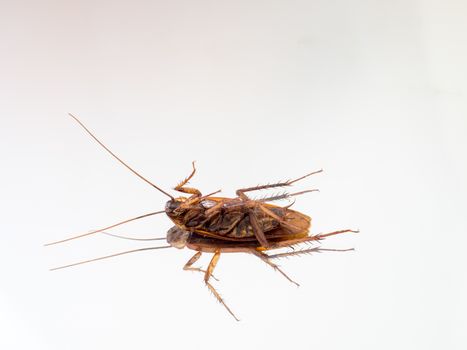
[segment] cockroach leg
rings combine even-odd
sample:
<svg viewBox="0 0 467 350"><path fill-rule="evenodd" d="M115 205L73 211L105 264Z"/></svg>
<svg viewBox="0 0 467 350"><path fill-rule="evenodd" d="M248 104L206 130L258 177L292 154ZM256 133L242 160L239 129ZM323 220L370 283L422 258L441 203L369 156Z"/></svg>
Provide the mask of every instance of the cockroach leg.
<svg viewBox="0 0 467 350"><path fill-rule="evenodd" d="M266 189L278 187L283 187L292 185L292 184L301 180L309 176L319 173L323 171L321 168L320 170L312 172L300 177L295 179L277 183L264 185L260 185L252 187L240 189L239 188L236 192L237 196L244 200L248 200L249 199L245 192L249 192L254 191Z"/></svg>
<svg viewBox="0 0 467 350"><path fill-rule="evenodd" d="M199 197L201 196L201 192L197 189L194 188L184 187L194 175L196 172L195 163L193 160L192 165L193 169L190 175L179 183L175 188L174 186L174 190L184 193L192 194L194 196Z"/></svg>
<svg viewBox="0 0 467 350"><path fill-rule="evenodd" d="M278 221L281 225L289 228L295 231L299 231L303 230L301 228L291 224L286 221L282 218L277 215L265 206L257 202L254 202L254 205L262 211L267 215L271 217L275 220Z"/></svg>
<svg viewBox="0 0 467 350"><path fill-rule="evenodd" d="M353 251L354 249L355 248L343 249L329 249L325 248L315 247L316 248L303 249L295 251L288 252L269 255L268 256L269 259L274 259L293 256L297 256L309 254L322 252L325 251L340 252L344 252Z"/></svg>
<svg viewBox="0 0 467 350"><path fill-rule="evenodd" d="M193 160L192 165L193 169L190 175L180 182L175 188L176 189L183 187L184 185L188 183L191 178L193 177L196 172L195 162Z"/></svg>
<svg viewBox="0 0 467 350"><path fill-rule="evenodd" d="M198 252L184 265L183 270L188 271L197 271L206 274L207 271L200 268L192 267L193 264L197 261L198 261L202 254L202 252ZM217 281L219 281L215 276L211 274L211 277Z"/></svg>
<svg viewBox="0 0 467 350"><path fill-rule="evenodd" d="M213 256L211 260L205 273L204 279L205 283L208 283L210 278L211 277L214 270L220 257L220 251L216 251Z"/></svg>
<svg viewBox="0 0 467 350"><path fill-rule="evenodd" d="M359 233L359 231L357 230L345 229L347 230L341 230L323 234L317 234L315 235L302 238L288 240L288 241L281 242L277 242L271 245L270 249L276 249L288 247L299 244L304 243L316 241L319 241L327 237L334 235L345 233Z"/></svg>
<svg viewBox="0 0 467 350"><path fill-rule="evenodd" d="M249 209L248 213L249 217L249 220L255 236L256 238L263 247L268 248L270 245L259 223L255 213L253 209Z"/></svg>
<svg viewBox="0 0 467 350"><path fill-rule="evenodd" d="M201 196L201 192L198 189L194 188L186 187L183 187L179 188L174 189L180 192L194 195L192 196L194 197L199 197Z"/></svg>
<svg viewBox="0 0 467 350"><path fill-rule="evenodd" d="M262 211L267 215L271 217L277 221L282 223L284 220L269 209L266 206L256 202L254 202L255 207L259 208Z"/></svg>
<svg viewBox="0 0 467 350"><path fill-rule="evenodd" d="M256 256L260 258L263 261L270 266L276 271L277 271L283 275L287 280L299 287L299 284L291 279L288 275L284 272L275 264L270 261L270 257L266 254L262 252L255 250L250 251Z"/></svg>
<svg viewBox="0 0 467 350"><path fill-rule="evenodd" d="M320 240L325 238L329 236L335 235L343 233L359 233L359 230L355 230L348 229L344 230L340 230L327 233L321 233L311 237L309 238L315 238L316 240Z"/></svg>
<svg viewBox="0 0 467 350"><path fill-rule="evenodd" d="M206 210L206 216L210 216L214 214L220 210L224 205L226 202L223 200L218 201L215 205L210 208Z"/></svg>
<svg viewBox="0 0 467 350"><path fill-rule="evenodd" d="M209 290L211 291L216 298L225 308L235 319L235 320L239 321L239 320L227 305L224 301L221 296L217 291L209 282L210 277L213 277L212 274L215 268L220 257L220 251L216 251L213 256L208 266L207 270L205 274L204 281Z"/></svg>
<svg viewBox="0 0 467 350"><path fill-rule="evenodd" d="M258 201L263 202L267 202L280 200L285 199L303 194L313 192L319 192L319 190L317 189L313 189L309 190L306 190L298 192L292 193L285 193L278 195L267 197L263 197L265 198L258 199Z"/></svg>
<svg viewBox="0 0 467 350"><path fill-rule="evenodd" d="M303 179L312 175L317 174L323 172L323 169L320 169L320 170L312 172L300 177L293 180L289 180L285 182L289 185L290 185Z"/></svg>

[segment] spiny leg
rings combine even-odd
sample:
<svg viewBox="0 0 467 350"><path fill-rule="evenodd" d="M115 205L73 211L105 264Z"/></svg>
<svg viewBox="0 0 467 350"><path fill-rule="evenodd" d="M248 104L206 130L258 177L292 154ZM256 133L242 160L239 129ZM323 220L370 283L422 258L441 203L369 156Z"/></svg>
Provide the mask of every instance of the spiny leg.
<svg viewBox="0 0 467 350"><path fill-rule="evenodd" d="M194 267L192 267L193 264L197 261L198 261L202 254L202 252L198 252L184 265L183 270L188 271L196 271L201 272L205 274L207 271L200 268ZM211 277L218 281L218 280L215 276L211 275Z"/></svg>
<svg viewBox="0 0 467 350"><path fill-rule="evenodd" d="M313 189L309 190L306 190L298 192L292 193L285 193L273 195L274 196L265 197L258 199L257 200L261 202L266 202L275 201L279 200L286 199L303 194L313 192L319 192L319 190L317 189Z"/></svg>
<svg viewBox="0 0 467 350"><path fill-rule="evenodd" d="M201 196L201 192L197 189L194 188L184 187L194 175L196 171L195 164L193 160L192 165L193 169L190 175L179 183L174 189L175 190L180 192L185 193L191 194L195 196Z"/></svg>
<svg viewBox="0 0 467 350"><path fill-rule="evenodd" d="M270 249L277 249L281 248L288 247L299 244L304 243L316 241L319 241L327 237L334 235L345 233L359 233L359 231L357 230L346 229L346 230L333 231L333 232L322 234L317 234L315 235L302 238L293 239L281 242L277 242L271 245Z"/></svg>
<svg viewBox="0 0 467 350"><path fill-rule="evenodd" d="M340 230L327 233L321 233L314 236L312 236L319 240L325 238L329 236L335 235L343 233L359 233L359 230L356 230L347 229L343 230Z"/></svg>
<svg viewBox="0 0 467 350"><path fill-rule="evenodd" d="M196 171L195 165L195 161L193 161L192 164L193 169L190 175L180 182L175 188L176 189L182 187L189 182L189 181L194 175Z"/></svg>
<svg viewBox="0 0 467 350"><path fill-rule="evenodd" d="M304 255L308 254L317 253L324 251L343 252L354 251L354 248L344 249L329 249L317 247L316 247L314 248L313 248L297 250L289 252L279 253L271 255L267 255L269 260L270 259L274 259L286 257Z"/></svg>
<svg viewBox="0 0 467 350"><path fill-rule="evenodd" d="M240 321L226 304L219 293L217 291L209 282L210 277L212 277L212 274L220 257L220 251L216 251L213 256L208 266L204 279L206 285L216 298L237 321Z"/></svg>
<svg viewBox="0 0 467 350"><path fill-rule="evenodd" d="M263 261L270 266L276 271L277 271L283 275L287 280L294 284L298 287L299 285L298 283L294 281L284 272L275 264L270 261L270 257L266 254L256 250L252 250L252 253L258 257Z"/></svg>
<svg viewBox="0 0 467 350"><path fill-rule="evenodd" d="M258 240L262 246L267 248L270 247L270 243L268 242L255 214L254 209L258 208L262 211L267 215L271 217L277 221L282 225L291 229L295 231L299 230L300 232L301 228L288 223L282 218L277 215L263 205L258 201L254 201L249 198L245 193L246 192L277 187L289 186L290 185L309 176L323 171L321 168L321 170L310 173L296 179L278 183L274 184L263 185L247 188L237 190L236 193L240 199L247 203L251 207L248 211L250 221L255 235ZM297 195L305 193L310 191L303 191L299 192L293 195Z"/></svg>
<svg viewBox="0 0 467 350"><path fill-rule="evenodd" d="M323 171L321 168L320 170L312 172L300 177L295 179L277 183L273 184L261 185L256 186L247 188L239 189L236 192L237 195L244 200L249 200L248 196L246 196L245 192L249 192L254 191L266 189L278 187L283 187L292 185L292 184L301 180L309 176L319 173Z"/></svg>

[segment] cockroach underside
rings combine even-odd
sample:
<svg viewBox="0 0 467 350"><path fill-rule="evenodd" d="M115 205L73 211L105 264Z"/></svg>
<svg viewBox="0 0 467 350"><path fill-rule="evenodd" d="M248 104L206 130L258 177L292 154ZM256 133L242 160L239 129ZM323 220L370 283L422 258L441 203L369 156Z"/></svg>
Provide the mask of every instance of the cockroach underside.
<svg viewBox="0 0 467 350"><path fill-rule="evenodd" d="M169 198L164 210L150 213L133 218L90 232L47 244L48 245L60 243L101 232L116 237L137 240L158 240L165 239L169 245L136 249L84 261L51 269L54 270L139 251L169 248L188 248L196 252L183 268L185 270L201 272L204 276L204 283L217 299L234 318L238 319L222 298L212 284L213 272L222 253L246 253L254 255L280 273L289 281L298 286L298 284L285 274L272 260L279 258L294 256L324 251L348 251L353 249L324 249L319 246L294 249L301 244L318 243L330 236L357 231L348 229L322 234L310 235L311 218L303 213L290 209L291 205L283 207L271 204L271 202L287 199L318 190L308 190L292 193L287 193L256 199L250 198L246 193L262 190L287 187L309 176L322 172L322 170L309 173L293 180L239 189L234 198L215 197L216 192L203 196L198 189L186 186L196 172L194 161L192 173L173 189L190 196L176 198L152 183L126 164L90 132L77 118L70 114L84 129L88 134L116 159L136 175ZM165 238L140 239L112 234L105 231L126 223L165 212L175 225L169 229ZM210 263L205 270L192 265L200 259L202 253L213 253ZM292 250L270 254L270 251L285 248L293 248Z"/></svg>

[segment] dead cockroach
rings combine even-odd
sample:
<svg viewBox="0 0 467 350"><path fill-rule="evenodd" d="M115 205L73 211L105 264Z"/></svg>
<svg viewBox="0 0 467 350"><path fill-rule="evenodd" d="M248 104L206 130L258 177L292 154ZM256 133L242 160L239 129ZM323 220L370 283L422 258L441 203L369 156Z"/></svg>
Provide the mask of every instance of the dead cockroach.
<svg viewBox="0 0 467 350"><path fill-rule="evenodd" d="M280 273L288 280L297 286L299 285L286 275L272 260L278 258L323 251L347 251L353 249L338 250L315 247L267 255L268 251L283 248L292 248L300 243L319 242L329 236L356 231L348 229L323 234L309 235L311 218L303 213L290 209L290 205L285 207L268 204L270 202L289 198L318 190L309 190L293 193L285 193L256 200L249 198L246 193L261 190L289 186L309 176L322 172L322 170L309 173L293 180L239 189L235 198L215 197L216 192L203 196L197 188L185 187L196 172L194 161L192 173L173 189L188 195L188 197L174 197L145 178L125 163L92 134L77 117L70 115L90 136L118 161L143 180L171 199L166 202L164 210L150 213L122 221L113 225L58 241L46 244L51 245L98 233L103 233L120 238L135 239L103 232L117 226L146 217L165 212L175 225L169 229L165 238L135 240L153 240L166 239L168 246L149 247L126 251L55 268L55 270L135 252L175 247L181 249L186 247L195 251L195 255L186 263L183 270L203 272L206 286L233 317L238 320L213 286L210 281L221 253L241 252L253 254ZM201 256L203 252L214 254L206 270L192 266Z"/></svg>

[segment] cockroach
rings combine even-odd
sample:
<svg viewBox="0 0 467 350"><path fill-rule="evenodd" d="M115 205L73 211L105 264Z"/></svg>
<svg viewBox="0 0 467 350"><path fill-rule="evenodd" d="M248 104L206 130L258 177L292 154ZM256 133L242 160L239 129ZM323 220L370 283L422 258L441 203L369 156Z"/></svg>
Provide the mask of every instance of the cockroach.
<svg viewBox="0 0 467 350"><path fill-rule="evenodd" d="M159 240L166 239L168 245L135 249L50 269L55 270L130 253L148 250L171 248L188 248L196 252L183 267L184 270L200 272L204 274L204 283L214 296L238 322L238 319L211 283L213 272L222 253L248 253L257 257L277 271L293 284L299 285L286 274L272 260L279 258L325 251L348 251L354 249L325 249L320 247L293 249L297 245L321 241L330 236L351 232L356 233L360 231L348 229L325 233L310 235L311 218L303 213L290 209L290 205L283 207L271 204L271 202L290 198L317 190L315 189L292 193L284 193L258 199L251 199L246 193L268 189L288 187L312 175L322 172L322 169L291 180L269 184L237 189L235 199L215 196L220 190L204 196L198 189L186 186L195 174L196 169L193 161L191 174L173 188L187 196L174 197L148 180L123 161L108 148L74 115L69 114L94 140L119 162L144 181L169 198L165 205L165 209L125 220L103 228L47 244L52 245L99 233L104 233L115 237L138 240ZM165 238L140 239L116 235L105 231L129 222L165 212L175 225L169 229ZM192 265L199 259L203 253L214 253L206 270ZM268 255L268 252L283 248L291 248L292 250Z"/></svg>

